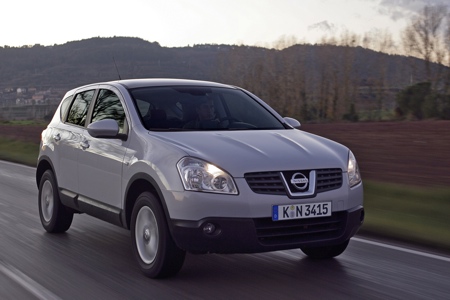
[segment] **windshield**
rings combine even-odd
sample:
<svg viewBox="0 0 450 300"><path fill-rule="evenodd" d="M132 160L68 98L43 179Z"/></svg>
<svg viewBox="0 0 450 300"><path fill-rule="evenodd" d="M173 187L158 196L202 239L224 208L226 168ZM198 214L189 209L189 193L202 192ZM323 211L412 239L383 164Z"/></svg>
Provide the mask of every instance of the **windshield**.
<svg viewBox="0 0 450 300"><path fill-rule="evenodd" d="M226 88L219 88L183 86L184 87L153 87L134 89L130 91L135 103L138 112L145 127L149 130L194 130L198 131L209 130L281 129L285 128L282 123L259 103L241 90Z"/></svg>

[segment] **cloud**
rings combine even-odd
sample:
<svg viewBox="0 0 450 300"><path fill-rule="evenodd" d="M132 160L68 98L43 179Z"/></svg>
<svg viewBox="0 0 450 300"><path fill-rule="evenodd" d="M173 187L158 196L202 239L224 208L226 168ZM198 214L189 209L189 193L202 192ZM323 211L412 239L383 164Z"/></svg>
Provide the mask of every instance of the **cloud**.
<svg viewBox="0 0 450 300"><path fill-rule="evenodd" d="M333 23L329 23L328 21L324 20L324 21L308 26L308 30L310 31L315 30L329 33L333 33L336 32L337 28Z"/></svg>
<svg viewBox="0 0 450 300"><path fill-rule="evenodd" d="M419 12L426 6L435 6L442 5L449 7L448 0L381 0L378 10L379 13L385 15L389 16L392 20L396 21L400 20L404 18L409 18L410 16Z"/></svg>

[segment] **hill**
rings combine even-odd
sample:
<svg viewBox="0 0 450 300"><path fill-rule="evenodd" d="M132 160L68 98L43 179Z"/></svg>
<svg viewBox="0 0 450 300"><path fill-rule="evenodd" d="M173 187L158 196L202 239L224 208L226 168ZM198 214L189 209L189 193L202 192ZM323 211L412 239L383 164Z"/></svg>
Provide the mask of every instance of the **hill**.
<svg viewBox="0 0 450 300"><path fill-rule="evenodd" d="M113 38L98 38L69 42L62 45L46 46L36 45L17 48L13 47L0 48L0 87L33 86L57 86L70 87L95 81L116 80L118 76L114 63L115 60L122 78L159 77L179 77L195 79L215 79L221 71L218 67L221 61L245 58L248 64L252 64L262 58L294 57L296 62L304 62L304 69L315 74L332 58L335 64L343 66L351 58L353 68L362 85L379 76L379 61L387 61L387 80L391 86L402 87L410 82L411 75L417 76L417 80L423 80L420 75L424 70L419 59L381 53L359 47L355 48L325 45L297 45L281 50L276 50L257 47L221 45L196 45L192 47L170 48L162 47L156 42L148 42L138 38L115 37ZM412 74L411 69L418 70Z"/></svg>
<svg viewBox="0 0 450 300"><path fill-rule="evenodd" d="M398 91L414 83L424 81L424 62L419 59L377 52L359 47L351 47L327 45L297 45L281 50L268 49L259 47L224 45L198 45L176 48L161 47L158 43L145 41L139 38L114 37L112 38L93 38L54 46L0 47L0 105L10 105L18 102L17 89L58 90L59 94L74 87L93 82L114 80L122 78L162 77L210 80L242 86L259 95L282 113L305 119L339 119L355 105L359 111L382 110L392 110L395 105L395 96ZM434 65L435 74L449 71L446 67ZM58 97L53 97L50 101L57 101Z"/></svg>

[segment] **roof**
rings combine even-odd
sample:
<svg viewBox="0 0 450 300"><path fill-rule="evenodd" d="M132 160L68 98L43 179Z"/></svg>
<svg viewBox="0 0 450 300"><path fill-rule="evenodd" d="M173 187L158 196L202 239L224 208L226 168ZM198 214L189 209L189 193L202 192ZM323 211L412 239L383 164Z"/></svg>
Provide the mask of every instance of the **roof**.
<svg viewBox="0 0 450 300"><path fill-rule="evenodd" d="M225 87L230 88L231 86L219 83L207 81L194 80L184 79L178 79L156 78L151 79L147 78L148 79L130 79L115 81L114 82L123 86L128 89L153 86L196 86L219 87Z"/></svg>
<svg viewBox="0 0 450 300"><path fill-rule="evenodd" d="M78 90L88 87L96 86L104 84L108 84L114 86L120 85L127 89L141 88L144 87L179 86L193 86L212 87L237 88L233 86L214 82L207 81L184 79L158 78L143 78L139 79L127 79L114 81L104 82L97 82L74 88L75 89L70 90L65 94L64 98L74 93Z"/></svg>

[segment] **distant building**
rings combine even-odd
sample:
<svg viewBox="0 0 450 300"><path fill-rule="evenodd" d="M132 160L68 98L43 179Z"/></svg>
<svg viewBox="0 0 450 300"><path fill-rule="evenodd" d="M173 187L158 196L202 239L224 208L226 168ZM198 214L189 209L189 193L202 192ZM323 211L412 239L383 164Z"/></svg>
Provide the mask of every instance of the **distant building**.
<svg viewBox="0 0 450 300"><path fill-rule="evenodd" d="M17 88L16 93L19 94L27 93L27 89L25 88Z"/></svg>
<svg viewBox="0 0 450 300"><path fill-rule="evenodd" d="M39 104L37 103L42 103L46 102L43 100L45 100L46 92L40 91L42 92L38 92L33 95L31 99L35 101L34 103Z"/></svg>

